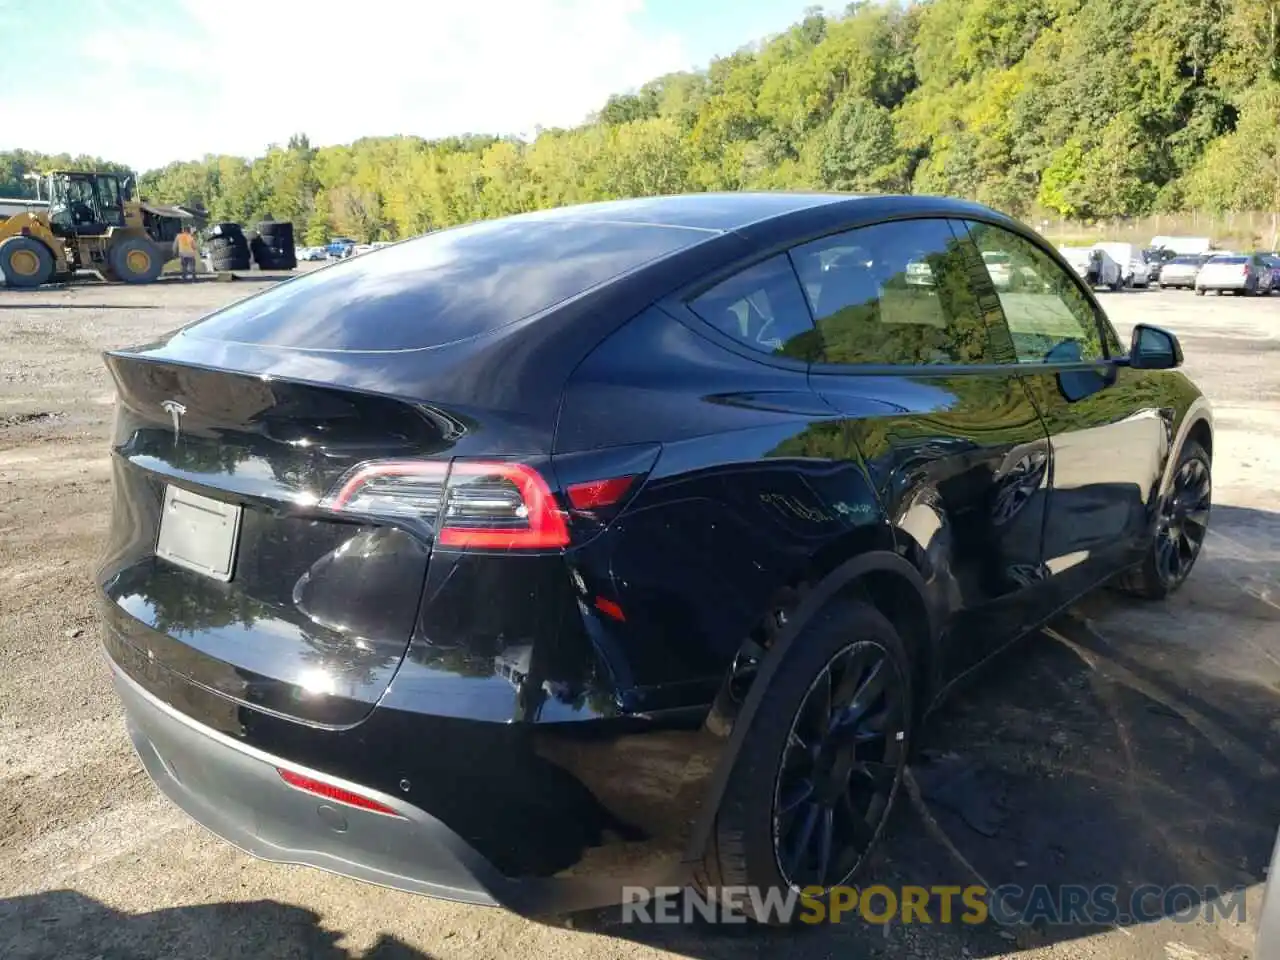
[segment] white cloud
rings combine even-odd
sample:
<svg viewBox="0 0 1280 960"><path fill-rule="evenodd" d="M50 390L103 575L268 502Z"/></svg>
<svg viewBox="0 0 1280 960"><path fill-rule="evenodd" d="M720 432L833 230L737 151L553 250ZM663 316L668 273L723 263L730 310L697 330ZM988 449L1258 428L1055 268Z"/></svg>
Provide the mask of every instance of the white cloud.
<svg viewBox="0 0 1280 960"><path fill-rule="evenodd" d="M576 125L613 94L667 72L692 66L681 38L644 32L636 21L644 0L238 0L184 0L181 17L116 19L80 39L80 50L59 59L61 83L0 92L3 136L31 149L93 153L144 168L209 152L255 154L295 132L307 132L314 145L347 142L361 136L403 133L434 137L467 132L524 134L535 127ZM77 87L95 94L68 97Z"/></svg>

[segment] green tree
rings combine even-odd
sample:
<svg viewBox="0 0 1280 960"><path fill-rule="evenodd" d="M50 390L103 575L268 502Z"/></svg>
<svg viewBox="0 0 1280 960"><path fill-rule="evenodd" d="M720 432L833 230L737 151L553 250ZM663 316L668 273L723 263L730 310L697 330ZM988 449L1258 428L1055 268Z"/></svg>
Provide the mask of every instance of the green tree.
<svg viewBox="0 0 1280 960"><path fill-rule="evenodd" d="M889 111L864 96L844 98L828 121L823 132L819 156L819 173L823 186L840 191L880 191L901 189L903 185L904 159L896 144L893 118Z"/></svg>

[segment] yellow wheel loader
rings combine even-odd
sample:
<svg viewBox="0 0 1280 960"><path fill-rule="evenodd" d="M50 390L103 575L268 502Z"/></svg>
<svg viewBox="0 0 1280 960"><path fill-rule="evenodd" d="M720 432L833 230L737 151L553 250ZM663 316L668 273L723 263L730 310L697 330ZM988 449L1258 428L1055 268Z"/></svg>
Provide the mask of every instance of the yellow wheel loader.
<svg viewBox="0 0 1280 960"><path fill-rule="evenodd" d="M132 197L132 177L122 178L116 173L55 171L42 178L49 199L47 211L19 213L0 222L0 276L9 286L32 287L73 275L76 270L94 270L105 279L136 283L154 282L166 262L174 258L174 239L182 227L182 211L139 202Z"/></svg>

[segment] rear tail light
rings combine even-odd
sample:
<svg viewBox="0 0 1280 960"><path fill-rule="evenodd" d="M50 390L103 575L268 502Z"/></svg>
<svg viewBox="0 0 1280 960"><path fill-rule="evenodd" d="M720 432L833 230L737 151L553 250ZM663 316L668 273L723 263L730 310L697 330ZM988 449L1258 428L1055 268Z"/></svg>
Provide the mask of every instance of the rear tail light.
<svg viewBox="0 0 1280 960"><path fill-rule="evenodd" d="M512 462L459 460L452 463L427 461L388 461L371 463L357 469L320 505L336 510L385 517L419 519L435 524L437 543L443 546L494 549L554 549L568 546L570 539L566 519L546 481L532 466Z"/></svg>

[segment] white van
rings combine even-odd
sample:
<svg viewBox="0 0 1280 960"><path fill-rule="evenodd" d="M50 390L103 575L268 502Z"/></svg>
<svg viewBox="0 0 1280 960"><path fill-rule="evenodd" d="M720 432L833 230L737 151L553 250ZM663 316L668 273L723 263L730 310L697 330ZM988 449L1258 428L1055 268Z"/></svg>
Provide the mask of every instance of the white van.
<svg viewBox="0 0 1280 960"><path fill-rule="evenodd" d="M1152 239L1150 246L1153 247L1166 249L1178 255L1199 255L1209 253L1212 247L1212 238L1202 237L1157 236Z"/></svg>

